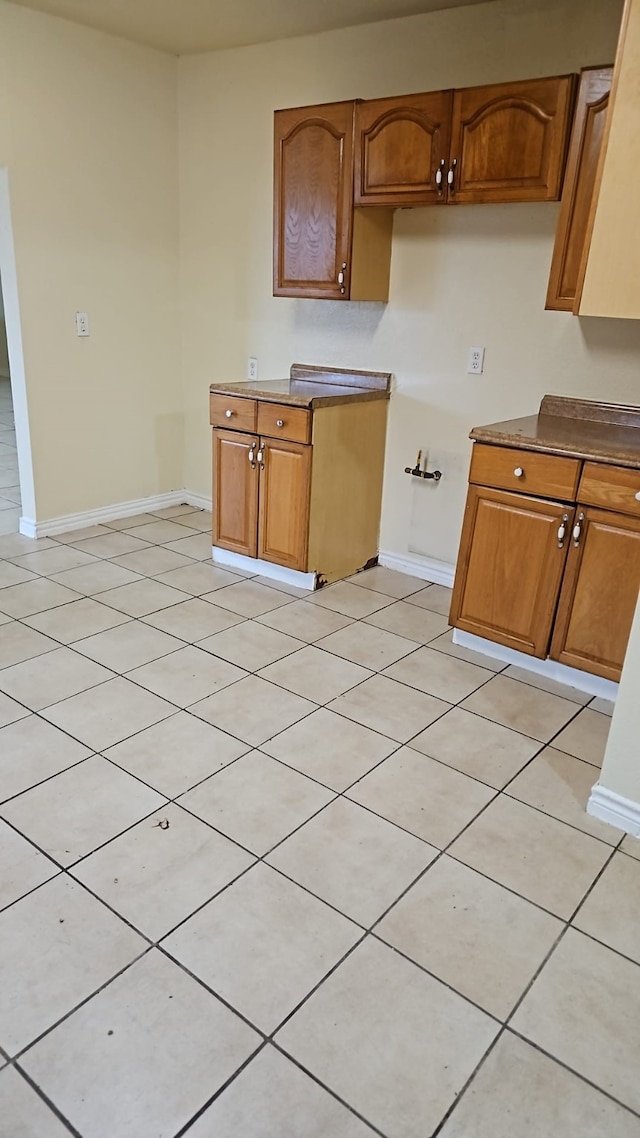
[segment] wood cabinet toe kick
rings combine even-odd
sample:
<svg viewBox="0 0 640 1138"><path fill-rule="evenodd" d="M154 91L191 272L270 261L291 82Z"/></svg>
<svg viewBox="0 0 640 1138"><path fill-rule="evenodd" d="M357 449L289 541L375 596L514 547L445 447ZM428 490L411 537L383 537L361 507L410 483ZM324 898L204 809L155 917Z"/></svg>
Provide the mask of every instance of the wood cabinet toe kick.
<svg viewBox="0 0 640 1138"><path fill-rule="evenodd" d="M554 398L561 413L559 423L532 421L531 433L518 426L524 436L521 446L502 445L503 439L512 442L516 421L477 429L484 441L474 443L467 498L450 615L451 625L532 656L553 660L615 681L619 680L640 586L640 409ZM568 411L577 408L586 418L574 417L576 454L567 456L571 416ZM564 454L532 449L555 436ZM598 460L578 450L581 435L599 453Z"/></svg>

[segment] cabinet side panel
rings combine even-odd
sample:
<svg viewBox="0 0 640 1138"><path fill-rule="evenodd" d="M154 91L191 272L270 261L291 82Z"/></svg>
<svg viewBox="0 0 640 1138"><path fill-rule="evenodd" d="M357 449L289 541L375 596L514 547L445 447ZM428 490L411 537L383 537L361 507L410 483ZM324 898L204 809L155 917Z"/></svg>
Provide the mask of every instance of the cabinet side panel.
<svg viewBox="0 0 640 1138"><path fill-rule="evenodd" d="M579 547L571 547L562 590L551 655L561 662L617 681L620 676L640 585L640 520L588 509L585 513Z"/></svg>
<svg viewBox="0 0 640 1138"><path fill-rule="evenodd" d="M559 548L557 534L562 519L566 516L565 533L568 537L573 510L561 504L472 486L469 491L450 620L457 627L532 655L544 658L548 647L566 553L566 542Z"/></svg>
<svg viewBox="0 0 640 1138"><path fill-rule="evenodd" d="M313 431L313 455L311 485L308 568L318 573L323 581L333 581L356 572L378 554L378 549L388 401L382 400L341 405L317 410L314 414Z"/></svg>
<svg viewBox="0 0 640 1138"><path fill-rule="evenodd" d="M582 269L584 277L578 311L580 315L594 315L625 318L640 318L640 226L638 222L638 186L637 173L640 168L640 0L627 0L616 60L604 142L596 181L597 187L590 218L592 228L590 244L583 257Z"/></svg>
<svg viewBox="0 0 640 1138"><path fill-rule="evenodd" d="M354 209L353 222L352 255L350 281L350 300L387 302L389 294L390 268L393 219L393 210L382 207Z"/></svg>
<svg viewBox="0 0 640 1138"><path fill-rule="evenodd" d="M213 521L212 544L253 558L257 554L257 525L258 475L257 468L248 460L253 447L254 454L258 443L257 437L236 432L213 429Z"/></svg>

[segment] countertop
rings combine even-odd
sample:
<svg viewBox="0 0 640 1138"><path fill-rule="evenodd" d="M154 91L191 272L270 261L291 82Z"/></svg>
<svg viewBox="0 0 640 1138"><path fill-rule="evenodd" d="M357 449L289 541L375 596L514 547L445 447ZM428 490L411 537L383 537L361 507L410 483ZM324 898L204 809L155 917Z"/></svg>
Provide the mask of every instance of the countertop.
<svg viewBox="0 0 640 1138"><path fill-rule="evenodd" d="M640 407L583 400L547 395L542 400L538 414L474 428L469 435L473 440L494 445L511 446L529 450L632 467L640 467Z"/></svg>
<svg viewBox="0 0 640 1138"><path fill-rule="evenodd" d="M288 378L259 381L249 381L226 384L211 384L210 394L224 394L308 408L325 407L339 403L389 399L391 374L385 373L322 368L313 365L293 364Z"/></svg>

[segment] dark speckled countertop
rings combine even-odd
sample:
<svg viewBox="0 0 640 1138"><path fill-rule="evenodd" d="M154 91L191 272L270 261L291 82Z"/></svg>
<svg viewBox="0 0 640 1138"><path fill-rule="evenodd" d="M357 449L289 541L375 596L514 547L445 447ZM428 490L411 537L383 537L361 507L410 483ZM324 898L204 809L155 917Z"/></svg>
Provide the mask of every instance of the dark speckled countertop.
<svg viewBox="0 0 640 1138"><path fill-rule="evenodd" d="M538 414L474 428L469 436L475 441L497 445L518 447L529 450L638 468L640 464L640 407L573 399L557 396L544 396Z"/></svg>
<svg viewBox="0 0 640 1138"><path fill-rule="evenodd" d="M387 373L356 371L345 369L327 369L311 365L293 364L289 378L260 381L250 381L226 384L212 384L209 391L213 394L231 394L243 397L310 408L330 406L337 403L389 399L391 374Z"/></svg>

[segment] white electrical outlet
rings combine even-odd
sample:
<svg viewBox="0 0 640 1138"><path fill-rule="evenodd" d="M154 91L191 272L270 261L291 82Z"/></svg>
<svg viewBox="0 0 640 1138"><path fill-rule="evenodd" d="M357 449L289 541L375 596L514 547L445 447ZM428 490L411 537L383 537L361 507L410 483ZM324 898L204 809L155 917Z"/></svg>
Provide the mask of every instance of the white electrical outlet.
<svg viewBox="0 0 640 1138"><path fill-rule="evenodd" d="M88 313L78 311L75 315L77 337L88 337L90 334L89 319Z"/></svg>
<svg viewBox="0 0 640 1138"><path fill-rule="evenodd" d="M250 381L254 381L258 379L258 359L255 357L248 357L247 366L247 379Z"/></svg>
<svg viewBox="0 0 640 1138"><path fill-rule="evenodd" d="M478 346L473 346L468 349L467 374L482 374L483 370L484 357L485 351L484 347Z"/></svg>

